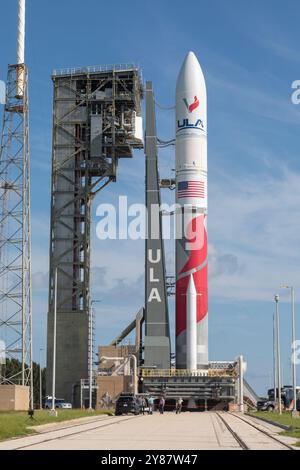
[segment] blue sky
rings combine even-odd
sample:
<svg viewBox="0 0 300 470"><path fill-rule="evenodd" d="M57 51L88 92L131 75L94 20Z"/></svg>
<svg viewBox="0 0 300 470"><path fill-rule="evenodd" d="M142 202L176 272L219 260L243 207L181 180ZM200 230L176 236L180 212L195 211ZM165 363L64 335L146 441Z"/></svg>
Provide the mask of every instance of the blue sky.
<svg viewBox="0 0 300 470"><path fill-rule="evenodd" d="M32 184L32 235L33 255L35 359L40 347L45 346L46 330L49 229L52 95L51 71L56 68L127 62L134 62L141 67L144 78L153 81L157 100L164 105L173 105L177 73L186 53L192 49L199 59L206 78L208 95L209 227L209 265L210 359L232 359L243 352L248 363L248 380L262 394L271 384L272 362L272 333L273 295L283 282L292 283L300 294L300 223L300 132L300 107L291 103L291 83L300 77L300 56L297 49L300 37L298 21L300 6L297 0L278 1L274 0L212 0L208 2L200 0L192 5L176 0L126 1L103 2L96 0L27 0L27 59L30 77L30 117ZM93 229L93 298L103 300L96 308L97 328L97 341L108 341L123 328L143 303L143 241L98 241ZM142 202L144 198L143 152L136 152L133 160L121 162L117 184L113 184L95 201L94 212L98 203L116 201L118 194L127 194L131 202ZM15 61L15 40L17 0L2 0L0 10L0 79L5 80L7 64ZM290 309L287 293L282 291L281 315L284 382L290 384ZM174 136L173 111L157 111L159 136L168 139ZM160 176L171 177L174 166L173 149L160 152ZM174 252L172 243L167 243L168 272L173 273ZM174 319L174 302L170 300L170 316ZM173 195L166 192L164 199L171 202ZM300 338L300 315L296 337ZM94 214L93 228L98 223Z"/></svg>

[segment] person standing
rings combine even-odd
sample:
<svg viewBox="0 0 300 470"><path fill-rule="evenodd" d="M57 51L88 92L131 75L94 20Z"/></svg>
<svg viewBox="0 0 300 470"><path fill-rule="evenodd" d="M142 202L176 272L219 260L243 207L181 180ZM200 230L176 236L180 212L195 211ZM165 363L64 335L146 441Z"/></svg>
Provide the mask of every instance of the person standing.
<svg viewBox="0 0 300 470"><path fill-rule="evenodd" d="M142 409L142 413L144 416L145 412L146 402L145 397L142 397L141 401Z"/></svg>
<svg viewBox="0 0 300 470"><path fill-rule="evenodd" d="M139 413L143 412L143 408L142 401L141 397L137 396L136 400L137 406L137 414L141 414Z"/></svg>
<svg viewBox="0 0 300 470"><path fill-rule="evenodd" d="M150 414L152 415L153 413L154 400L152 396L151 395L148 399L149 413Z"/></svg>
<svg viewBox="0 0 300 470"><path fill-rule="evenodd" d="M182 410L183 399L180 396L176 403L176 414L180 414Z"/></svg>
<svg viewBox="0 0 300 470"><path fill-rule="evenodd" d="M162 396L159 401L159 408L160 414L163 414L164 413L165 401L164 397Z"/></svg>

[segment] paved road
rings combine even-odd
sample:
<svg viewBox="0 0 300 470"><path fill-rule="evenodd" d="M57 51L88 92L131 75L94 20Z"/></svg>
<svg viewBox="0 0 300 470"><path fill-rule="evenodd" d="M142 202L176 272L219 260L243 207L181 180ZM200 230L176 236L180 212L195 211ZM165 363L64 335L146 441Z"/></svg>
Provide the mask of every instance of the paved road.
<svg viewBox="0 0 300 470"><path fill-rule="evenodd" d="M216 413L183 413L179 416L172 413L158 414L141 416L103 417L82 424L77 422L75 426L70 423L63 429L52 430L48 432L43 429L43 433L29 437L16 439L0 443L0 449L49 450L67 449L98 450L113 450L117 449L128 450L144 449L149 450L153 449L168 450L191 450L210 449L217 450L234 449L239 450L240 446ZM248 424L240 423L236 420L234 424L236 433L241 432L244 440L250 435L251 448L265 448L267 439L264 435L247 428ZM276 443L268 442L268 449L277 448ZM278 433L278 428L271 427L270 431Z"/></svg>

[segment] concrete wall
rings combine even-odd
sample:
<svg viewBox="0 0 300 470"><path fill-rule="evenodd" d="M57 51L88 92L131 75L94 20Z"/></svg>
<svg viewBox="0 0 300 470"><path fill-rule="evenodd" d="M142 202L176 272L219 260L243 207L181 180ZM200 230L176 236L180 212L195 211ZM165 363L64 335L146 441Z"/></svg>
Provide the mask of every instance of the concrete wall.
<svg viewBox="0 0 300 470"><path fill-rule="evenodd" d="M134 355L136 352L136 347L132 345L116 346L111 345L105 346L99 346L98 349L98 356L99 360L102 356L111 357L127 357L130 355ZM99 363L98 368L100 371L104 369L108 369L114 365L114 361L105 361L107 362L103 362Z"/></svg>
<svg viewBox="0 0 300 470"><path fill-rule="evenodd" d="M29 408L29 387L25 386L15 385L0 385L0 411L9 411L11 410L16 411L27 411Z"/></svg>
<svg viewBox="0 0 300 470"><path fill-rule="evenodd" d="M123 392L133 393L132 382L132 376L100 376L97 380L98 389L97 392L96 408L100 409L104 407L108 407L109 400L110 401L114 402L119 395Z"/></svg>
<svg viewBox="0 0 300 470"><path fill-rule="evenodd" d="M100 375L97 379L98 390L97 391L96 408L100 409L104 407L114 406L114 403L118 396L123 392L133 393L132 375ZM109 357L127 357L136 353L136 347L132 345L117 346L110 345L106 346L98 346L98 355L99 359L104 356ZM114 369L116 361L108 361L99 363L98 368L100 374L110 374ZM126 373L131 373L128 368Z"/></svg>
<svg viewBox="0 0 300 470"><path fill-rule="evenodd" d="M79 382L79 378L88 379L88 345L87 341L88 333L88 320L87 315L81 312L59 312L57 316L57 345L56 378L56 397L65 399L65 400L74 404L74 386ZM48 318L48 352L46 376L47 395L52 395L52 375L53 349L51 345L53 342L53 330L52 323L53 319L50 315Z"/></svg>

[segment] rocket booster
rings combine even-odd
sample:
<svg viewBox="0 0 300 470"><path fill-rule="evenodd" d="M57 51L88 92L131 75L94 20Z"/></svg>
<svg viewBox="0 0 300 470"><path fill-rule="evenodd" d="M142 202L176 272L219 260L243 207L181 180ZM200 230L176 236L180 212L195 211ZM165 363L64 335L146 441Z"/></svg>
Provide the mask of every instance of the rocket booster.
<svg viewBox="0 0 300 470"><path fill-rule="evenodd" d="M193 52L189 52L184 61L179 74L176 87L176 201L177 205L176 216L177 235L176 248L176 368L199 369L208 365L208 300L207 277L207 104L205 80L199 63Z"/></svg>

